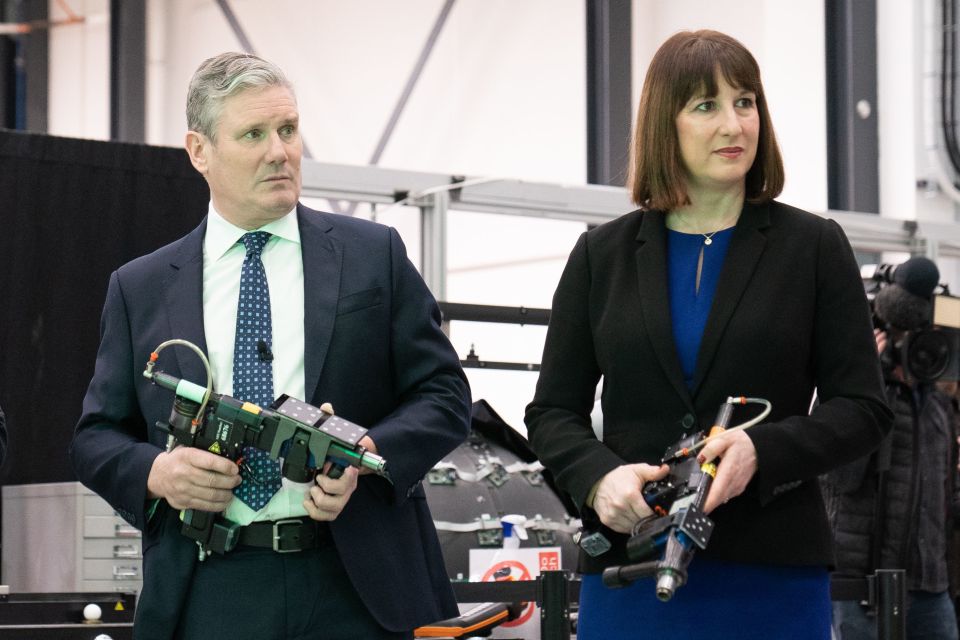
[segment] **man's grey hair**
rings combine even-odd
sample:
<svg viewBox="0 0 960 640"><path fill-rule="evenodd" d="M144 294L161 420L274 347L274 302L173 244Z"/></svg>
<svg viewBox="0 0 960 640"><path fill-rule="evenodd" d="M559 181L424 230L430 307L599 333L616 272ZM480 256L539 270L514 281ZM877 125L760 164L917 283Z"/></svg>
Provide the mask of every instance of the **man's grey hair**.
<svg viewBox="0 0 960 640"><path fill-rule="evenodd" d="M228 52L208 59L201 64L192 77L188 89L186 109L188 129L201 133L215 141L216 128L225 99L250 88L262 88L276 86L284 87L294 93L292 85L278 66L252 54L233 52Z"/></svg>

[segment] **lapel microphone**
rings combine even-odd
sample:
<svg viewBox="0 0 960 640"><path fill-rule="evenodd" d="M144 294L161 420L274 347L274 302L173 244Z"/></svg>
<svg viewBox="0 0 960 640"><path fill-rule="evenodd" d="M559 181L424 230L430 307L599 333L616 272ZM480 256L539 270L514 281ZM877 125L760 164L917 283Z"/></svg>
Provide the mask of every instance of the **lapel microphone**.
<svg viewBox="0 0 960 640"><path fill-rule="evenodd" d="M272 362L273 358L272 352L264 340L257 340L257 350L259 358L261 362Z"/></svg>

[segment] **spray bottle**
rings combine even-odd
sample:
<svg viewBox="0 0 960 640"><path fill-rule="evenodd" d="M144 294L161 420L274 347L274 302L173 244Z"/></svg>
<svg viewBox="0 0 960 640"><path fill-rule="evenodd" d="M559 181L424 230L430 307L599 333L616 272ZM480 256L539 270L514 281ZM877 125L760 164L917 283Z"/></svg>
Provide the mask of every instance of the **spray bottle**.
<svg viewBox="0 0 960 640"><path fill-rule="evenodd" d="M502 549L518 549L521 545L521 540L528 540L528 535L525 526L527 522L526 517L518 514L509 514L501 517L501 523L503 536Z"/></svg>

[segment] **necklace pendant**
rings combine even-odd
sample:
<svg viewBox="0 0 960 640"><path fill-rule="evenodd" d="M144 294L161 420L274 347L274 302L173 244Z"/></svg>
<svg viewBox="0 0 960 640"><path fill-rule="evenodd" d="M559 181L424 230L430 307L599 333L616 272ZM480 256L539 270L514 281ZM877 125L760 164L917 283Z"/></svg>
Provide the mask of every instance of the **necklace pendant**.
<svg viewBox="0 0 960 640"><path fill-rule="evenodd" d="M711 245L712 243L712 239L709 237L705 237L704 240L704 244L707 245Z"/></svg>

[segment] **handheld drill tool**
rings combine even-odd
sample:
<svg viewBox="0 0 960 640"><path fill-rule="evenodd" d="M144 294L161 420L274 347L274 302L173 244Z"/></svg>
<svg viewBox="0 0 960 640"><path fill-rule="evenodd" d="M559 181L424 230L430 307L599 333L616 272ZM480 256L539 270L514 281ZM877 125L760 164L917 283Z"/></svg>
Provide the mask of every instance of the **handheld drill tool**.
<svg viewBox="0 0 960 640"><path fill-rule="evenodd" d="M607 567L604 571L602 578L605 585L612 588L625 586L641 578L654 576L656 580L656 596L663 602L669 601L677 590L687 582L687 569L697 548L705 549L713 530L714 523L702 510L717 470L717 461L697 464L696 453L710 438L727 430L735 406L753 403L766 405L764 410L760 415L733 429L744 429L761 421L769 414L772 405L767 401L759 398L729 397L721 406L707 439L702 432L684 439L668 448L661 462L670 466L668 478L644 484L643 494L654 515L638 522L626 544L627 556L638 564ZM650 560L662 548L662 557L658 560Z"/></svg>
<svg viewBox="0 0 960 640"><path fill-rule="evenodd" d="M270 407L263 407L212 391L209 363L201 350L191 343L181 340L170 340L159 345L146 365L143 375L156 385L174 392L174 401L168 422L156 424L168 434L167 451L181 445L200 448L236 462L243 468L242 452L245 447L252 447L268 453L271 459L281 460L281 475L295 482L311 482L329 461L328 476L339 477L347 466L366 468L389 480L385 460L358 443L368 430L338 416L286 395L278 397ZM181 515L183 534L197 542L202 559L212 551L223 553L236 546L239 525L211 513L186 509ZM207 368L208 382L206 387L154 370L160 351L171 344L187 346L199 355Z"/></svg>

